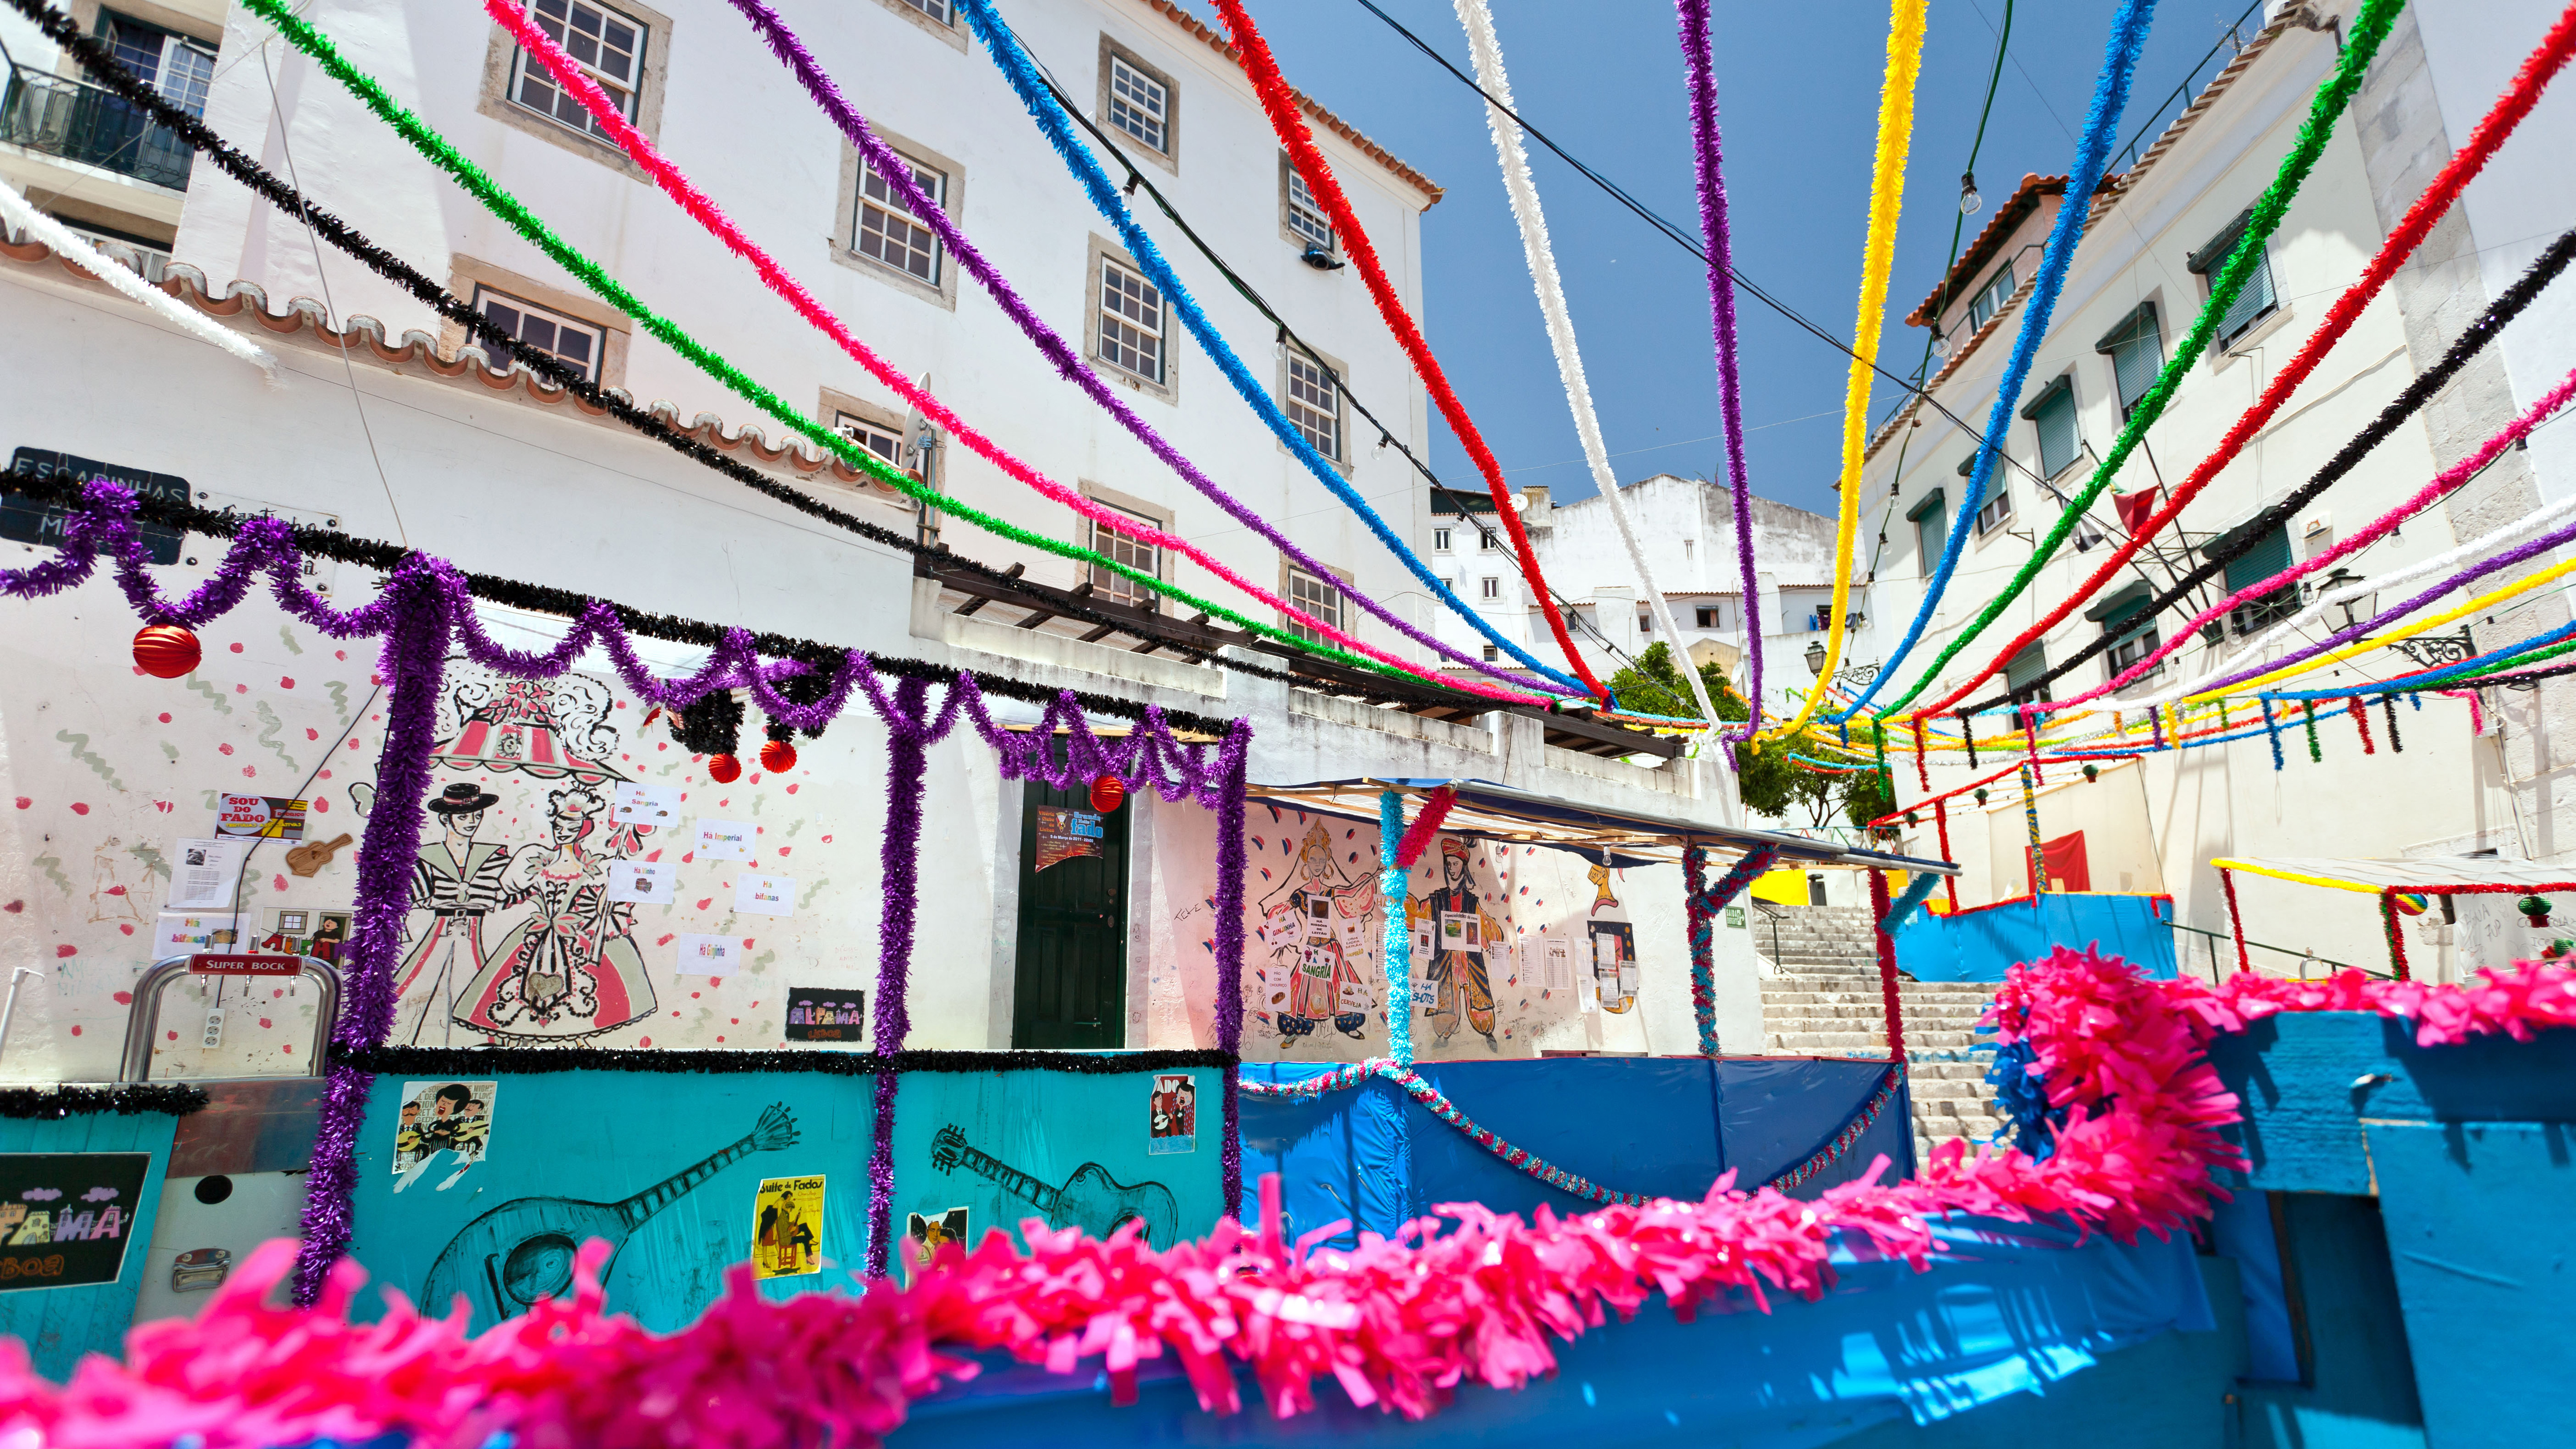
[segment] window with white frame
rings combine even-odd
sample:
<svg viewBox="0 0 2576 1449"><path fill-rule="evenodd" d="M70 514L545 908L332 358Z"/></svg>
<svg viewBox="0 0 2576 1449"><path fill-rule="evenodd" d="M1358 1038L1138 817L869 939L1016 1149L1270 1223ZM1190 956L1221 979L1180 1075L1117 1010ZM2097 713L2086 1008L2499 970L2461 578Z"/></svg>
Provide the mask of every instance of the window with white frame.
<svg viewBox="0 0 2576 1449"><path fill-rule="evenodd" d="M1099 278L1099 323L1094 356L1145 381L1162 382L1165 310L1159 289L1115 260L1102 257Z"/></svg>
<svg viewBox="0 0 2576 1449"><path fill-rule="evenodd" d="M1495 662L1499 660L1501 650L1496 645L1488 644L1482 647L1481 657L1484 662Z"/></svg>
<svg viewBox="0 0 2576 1449"><path fill-rule="evenodd" d="M2255 324L2277 310L2277 299L2266 247L2257 238L2247 282L2220 321L2218 331L2222 346L2231 345ZM2250 207L2187 259L2187 270L2202 276L2212 288L2244 241L2250 222Z"/></svg>
<svg viewBox="0 0 2576 1449"><path fill-rule="evenodd" d="M1169 87L1123 57L1113 54L1109 60L1108 97L1108 123L1156 152L1168 152Z"/></svg>
<svg viewBox="0 0 2576 1449"><path fill-rule="evenodd" d="M1123 522L1131 519L1137 530L1160 528L1158 520L1095 498L1093 502L1121 521L1107 524L1095 519L1087 520L1088 546L1105 557L1153 578L1159 578L1160 548L1130 534ZM1090 565L1091 580L1099 596L1149 609L1154 608L1158 595L1138 582L1101 565Z"/></svg>
<svg viewBox="0 0 2576 1449"><path fill-rule="evenodd" d="M917 11L939 25L953 27L954 23L953 10L948 0L897 0L902 4Z"/></svg>
<svg viewBox="0 0 2576 1449"><path fill-rule="evenodd" d="M1337 630L1343 627L1342 593L1337 581L1290 565L1286 570L1285 598L1288 603ZM1323 636L1317 631L1292 620L1287 622L1288 631L1311 642L1322 642Z"/></svg>
<svg viewBox="0 0 2576 1449"><path fill-rule="evenodd" d="M1983 535L2001 527L2010 520L2013 512L2012 495L1998 456L1996 466L1989 477L1984 500L1977 507L1975 515L1977 532ZM1962 478L1973 479L1976 454L1972 453L1961 461L1958 471Z"/></svg>
<svg viewBox="0 0 2576 1449"><path fill-rule="evenodd" d="M1480 549L1484 551L1499 551L1502 546L1502 541L1498 533L1490 529L1480 529Z"/></svg>
<svg viewBox="0 0 2576 1449"><path fill-rule="evenodd" d="M1704 630L1725 629L1723 605L1701 605L1695 607L1695 627Z"/></svg>
<svg viewBox="0 0 2576 1449"><path fill-rule="evenodd" d="M599 84L628 122L636 119L649 30L643 22L592 0L530 0L529 13L536 26L561 45L588 77ZM580 132L605 138L607 133L574 96L557 85L542 63L534 61L522 47L515 55L510 97L518 104Z"/></svg>
<svg viewBox="0 0 2576 1449"><path fill-rule="evenodd" d="M942 249L926 218L877 170L861 157L850 247L853 252L935 287L941 283ZM924 199L932 206L945 205L946 176L941 171L901 157L910 169L912 179Z"/></svg>
<svg viewBox="0 0 2576 1449"><path fill-rule="evenodd" d="M1341 456L1340 395L1324 365L1312 357L1292 350L1287 354L1285 413L1300 435L1324 457L1338 462Z"/></svg>
<svg viewBox="0 0 2576 1449"><path fill-rule="evenodd" d="M1970 333L1980 329L2001 309L2017 289L2013 263L2008 260L1969 301Z"/></svg>
<svg viewBox="0 0 2576 1449"><path fill-rule="evenodd" d="M1295 237L1327 252L1333 251L1335 243L1334 231L1330 221L1293 165L1286 166L1287 205L1287 226Z"/></svg>
<svg viewBox="0 0 2576 1449"><path fill-rule="evenodd" d="M902 467L903 440L898 432L879 423L841 410L835 414L835 430L898 469Z"/></svg>
<svg viewBox="0 0 2576 1449"><path fill-rule="evenodd" d="M475 301L477 309L520 343L548 354L580 374L586 381L597 382L604 349L604 333L600 328L486 287L478 287ZM507 371L513 359L508 349L487 341L484 346L495 368Z"/></svg>
<svg viewBox="0 0 2576 1449"><path fill-rule="evenodd" d="M1432 531L1434 552L1448 552L1452 550L1453 531L1448 528L1437 528Z"/></svg>
<svg viewBox="0 0 2576 1449"><path fill-rule="evenodd" d="M1480 597L1487 600L1500 599L1500 578L1489 576L1480 579Z"/></svg>
<svg viewBox="0 0 2576 1449"><path fill-rule="evenodd" d="M1651 635L1654 629L1651 606L1641 604L1638 611L1638 630L1641 635Z"/></svg>
<svg viewBox="0 0 2576 1449"><path fill-rule="evenodd" d="M2146 608L2152 599L2142 594L2107 611L2100 620L2105 637L2111 641L2106 660L2106 679L2115 679L2157 649L2161 643L2157 617ZM2160 665L2141 678L2149 678L2162 671Z"/></svg>

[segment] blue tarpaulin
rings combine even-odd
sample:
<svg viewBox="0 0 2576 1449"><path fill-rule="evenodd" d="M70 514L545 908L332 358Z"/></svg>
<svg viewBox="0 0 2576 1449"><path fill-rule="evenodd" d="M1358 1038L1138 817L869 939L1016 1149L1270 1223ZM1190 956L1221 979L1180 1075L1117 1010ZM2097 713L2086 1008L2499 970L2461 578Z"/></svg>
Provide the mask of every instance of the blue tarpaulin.
<svg viewBox="0 0 2576 1449"><path fill-rule="evenodd" d="M2009 966L2036 961L2058 946L2080 950L2093 945L2107 955L2118 955L2152 977L2169 978L2178 971L2171 929L2171 898L2159 895L2051 892L1944 915L1919 910L1894 933L1899 970L1919 981L2001 982Z"/></svg>
<svg viewBox="0 0 2576 1449"><path fill-rule="evenodd" d="M1832 1140L1879 1087L1888 1068L1883 1061L1791 1058L1593 1058L1421 1064L1417 1070L1480 1128L1611 1191L1697 1199L1730 1166L1748 1188L1797 1165ZM1445 1202L1472 1202L1523 1214L1543 1201L1561 1213L1595 1207L1508 1164L1380 1078L1307 1100L1244 1096L1241 1115L1246 1181L1280 1172L1293 1231L1298 1235L1341 1220L1383 1234ZM1835 1163L1796 1189L1807 1196L1860 1174L1880 1152L1891 1159L1891 1177L1911 1168L1908 1100L1901 1089ZM1319 1063L1245 1064L1246 1082L1298 1082L1332 1069Z"/></svg>

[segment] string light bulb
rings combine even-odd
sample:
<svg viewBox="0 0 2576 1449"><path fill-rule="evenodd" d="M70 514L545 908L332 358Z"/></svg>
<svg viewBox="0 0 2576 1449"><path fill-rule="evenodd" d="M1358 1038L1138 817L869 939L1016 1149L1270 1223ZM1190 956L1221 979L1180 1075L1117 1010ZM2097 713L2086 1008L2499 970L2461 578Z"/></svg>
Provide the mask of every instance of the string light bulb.
<svg viewBox="0 0 2576 1449"><path fill-rule="evenodd" d="M1972 170L1962 173L1959 209L1963 216L1976 214L1982 207L1982 200Z"/></svg>

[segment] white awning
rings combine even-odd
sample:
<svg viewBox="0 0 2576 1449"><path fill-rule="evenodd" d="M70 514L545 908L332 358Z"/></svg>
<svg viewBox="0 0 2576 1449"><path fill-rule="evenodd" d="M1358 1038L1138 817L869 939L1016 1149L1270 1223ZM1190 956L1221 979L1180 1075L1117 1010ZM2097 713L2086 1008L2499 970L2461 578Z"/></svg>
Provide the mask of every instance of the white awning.
<svg viewBox="0 0 2576 1449"><path fill-rule="evenodd" d="M2576 890L2576 865L2555 865L2527 860L2480 856L2447 856L2421 859L2265 858L2216 858L2214 867L2312 885L2370 894L2391 890L2437 894L2473 887L2507 887L2527 891Z"/></svg>

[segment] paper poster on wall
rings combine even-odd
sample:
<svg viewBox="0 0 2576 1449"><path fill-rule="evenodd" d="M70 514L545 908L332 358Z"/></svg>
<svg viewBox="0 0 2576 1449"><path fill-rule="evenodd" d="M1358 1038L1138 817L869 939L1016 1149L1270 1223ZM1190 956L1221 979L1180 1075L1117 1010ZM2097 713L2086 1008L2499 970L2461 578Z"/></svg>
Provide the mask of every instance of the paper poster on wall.
<svg viewBox="0 0 2576 1449"><path fill-rule="evenodd" d="M715 860L746 860L750 857L757 828L753 823L702 818L697 821L697 841L695 853L703 858Z"/></svg>
<svg viewBox="0 0 2576 1449"><path fill-rule="evenodd" d="M148 1152L122 1153L0 1154L0 1291L115 1282L120 1275L133 1218L153 1159Z"/></svg>
<svg viewBox="0 0 2576 1449"><path fill-rule="evenodd" d="M1570 941L1562 937L1545 937L1535 944L1541 959L1539 973L1544 988L1551 991L1570 990L1575 984Z"/></svg>
<svg viewBox="0 0 2576 1449"><path fill-rule="evenodd" d="M309 955L335 963L341 961L349 943L354 914L347 911L320 911L301 908L271 908L266 912L265 925L255 944L259 951L295 955Z"/></svg>
<svg viewBox="0 0 2576 1449"><path fill-rule="evenodd" d="M821 1239L826 1178L819 1176L765 1179L759 1184L755 1206L755 1232L751 1259L756 1280L815 1274L821 1272Z"/></svg>
<svg viewBox="0 0 2576 1449"><path fill-rule="evenodd" d="M298 840L303 838L308 804L307 800L226 793L218 797L217 836Z"/></svg>
<svg viewBox="0 0 2576 1449"><path fill-rule="evenodd" d="M1742 929L1746 927L1746 915L1745 908L1741 906L1730 906L1725 908L1725 923L1729 928Z"/></svg>
<svg viewBox="0 0 2576 1449"><path fill-rule="evenodd" d="M1097 857L1102 854L1105 832L1101 816L1091 812L1059 807L1039 807L1035 813L1035 871L1043 871L1067 860L1082 857Z"/></svg>
<svg viewBox="0 0 2576 1449"><path fill-rule="evenodd" d="M863 1041L866 1023L864 990L790 987L784 1034L788 1040L827 1041Z"/></svg>
<svg viewBox="0 0 2576 1449"><path fill-rule="evenodd" d="M1195 1080L1187 1074L1159 1074L1154 1077L1149 1098L1149 1133L1146 1151L1151 1155L1195 1152Z"/></svg>
<svg viewBox="0 0 2576 1449"><path fill-rule="evenodd" d="M412 1171L443 1152L453 1153L460 1168L483 1160L490 1150L497 1081L406 1081L402 1090L389 1169L397 1176Z"/></svg>
<svg viewBox="0 0 2576 1449"><path fill-rule="evenodd" d="M676 824L681 801L679 787L622 782L615 787L610 819L613 824L635 824L659 828Z"/></svg>
<svg viewBox="0 0 2576 1449"><path fill-rule="evenodd" d="M693 933L684 933L677 936L677 952L673 969L675 974L720 977L734 973L741 949L749 943L738 937Z"/></svg>
<svg viewBox="0 0 2576 1449"><path fill-rule="evenodd" d="M967 1242L969 1207L958 1206L934 1214L908 1213L900 1256L907 1286L917 1273L931 1266L939 1249L949 1246L962 1253L971 1245Z"/></svg>
<svg viewBox="0 0 2576 1449"><path fill-rule="evenodd" d="M735 909L739 912L785 917L794 914L795 877L744 872L736 878Z"/></svg>
<svg viewBox="0 0 2576 1449"><path fill-rule="evenodd" d="M164 912L158 916L152 955L157 960L173 956L223 950L237 943L231 916L223 914L193 914Z"/></svg>
<svg viewBox="0 0 2576 1449"><path fill-rule="evenodd" d="M1484 944L1479 940L1480 922L1476 913L1442 912L1439 918L1440 950L1481 956Z"/></svg>
<svg viewBox="0 0 2576 1449"><path fill-rule="evenodd" d="M676 862L661 862L627 858L616 858L608 862L606 900L615 903L671 904L675 902L678 868Z"/></svg>
<svg viewBox="0 0 2576 1449"><path fill-rule="evenodd" d="M174 842L169 892L165 904L168 910L182 911L230 908L248 844L241 839L180 839Z"/></svg>

